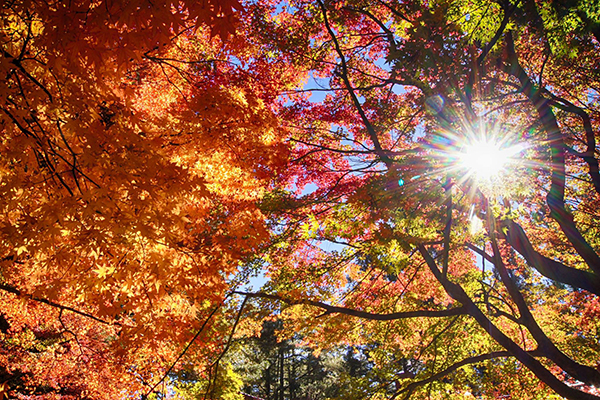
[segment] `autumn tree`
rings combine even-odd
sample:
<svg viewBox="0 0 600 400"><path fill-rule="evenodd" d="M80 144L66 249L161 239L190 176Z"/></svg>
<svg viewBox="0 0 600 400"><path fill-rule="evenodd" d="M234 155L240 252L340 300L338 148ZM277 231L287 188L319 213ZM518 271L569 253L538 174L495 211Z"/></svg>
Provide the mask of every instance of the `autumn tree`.
<svg viewBox="0 0 600 400"><path fill-rule="evenodd" d="M598 398L599 241L597 215L600 178L598 163L598 6L589 1L394 0L210 1L94 1L46 2L17 0L0 4L1 141L0 170L0 391L12 397L63 398L104 398L164 396L178 385L183 395L210 397L238 395L220 385L238 380L224 356L239 336L257 333L268 313L286 322L281 340L299 333L316 352L341 345L368 348L368 370L347 374L348 397L428 398ZM250 273L265 274L269 281L258 293L239 287Z"/></svg>
<svg viewBox="0 0 600 400"><path fill-rule="evenodd" d="M289 92L280 116L290 129L291 160L272 191L263 198L261 209L271 214L272 247L252 266L261 265L271 280L258 292L237 292L266 306L281 304L289 331L301 331L308 345L323 349L339 344L375 346L370 355L376 369L387 379L365 388L364 398L388 398L542 398L594 399L599 397L598 296L600 292L598 217L600 182L597 141L599 125L598 5L585 1L415 1L309 0L280 2L276 18L265 22L265 37L280 54L306 66L311 80L300 90Z"/></svg>
<svg viewBox="0 0 600 400"><path fill-rule="evenodd" d="M301 76L263 56L252 40L252 16L236 1L13 1L0 3L0 122L0 385L10 398L115 398L146 395L152 392L192 338L203 344L190 349L194 366L209 364L227 341L229 315L224 310L229 283L241 260L257 251L268 236L264 218L256 203L288 157L282 141L286 130L279 127L273 106L278 93L294 84ZM235 29L245 30L248 35L232 37Z"/></svg>

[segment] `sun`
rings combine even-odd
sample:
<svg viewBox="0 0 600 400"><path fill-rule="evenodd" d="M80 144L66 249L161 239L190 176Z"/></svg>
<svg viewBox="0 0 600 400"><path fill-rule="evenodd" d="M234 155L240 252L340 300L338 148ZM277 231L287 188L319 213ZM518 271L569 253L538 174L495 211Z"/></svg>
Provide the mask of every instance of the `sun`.
<svg viewBox="0 0 600 400"><path fill-rule="evenodd" d="M465 170L468 175L483 181L488 181L493 179L503 172L510 163L515 161L515 157L523 150L523 146L517 145L506 147L501 143L493 140L479 139L464 146L458 156L459 166Z"/></svg>

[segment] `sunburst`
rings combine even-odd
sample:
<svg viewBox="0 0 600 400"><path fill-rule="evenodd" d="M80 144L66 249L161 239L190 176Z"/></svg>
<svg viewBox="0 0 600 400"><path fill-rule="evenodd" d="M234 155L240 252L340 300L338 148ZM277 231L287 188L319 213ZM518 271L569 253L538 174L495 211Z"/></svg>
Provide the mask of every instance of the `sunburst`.
<svg viewBox="0 0 600 400"><path fill-rule="evenodd" d="M524 150L524 146L520 144L504 147L502 143L491 138L480 138L466 144L458 154L457 157L459 168L463 169L467 175L481 181L489 181L495 178L500 174L506 172L508 167L513 163L518 161L517 156Z"/></svg>

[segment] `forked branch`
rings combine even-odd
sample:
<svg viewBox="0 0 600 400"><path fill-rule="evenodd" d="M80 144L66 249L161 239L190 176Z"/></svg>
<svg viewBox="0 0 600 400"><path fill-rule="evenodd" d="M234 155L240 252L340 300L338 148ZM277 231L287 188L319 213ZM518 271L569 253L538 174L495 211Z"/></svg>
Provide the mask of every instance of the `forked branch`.
<svg viewBox="0 0 600 400"><path fill-rule="evenodd" d="M506 72L518 79L520 83L522 93L526 96L537 111L539 119L546 133L551 154L551 187L546 199L552 218L556 220L561 229L578 253L596 274L600 274L600 257L585 239L575 224L572 214L565 209L565 156L566 148L560 127L559 127L553 111L550 106L550 101L542 96L542 90L535 85L521 65L515 50L514 43L510 30L506 35Z"/></svg>
<svg viewBox="0 0 600 400"><path fill-rule="evenodd" d="M454 364L439 372L432 375L428 378L418 381L413 382L402 389L396 391L390 400L394 399L401 394L406 393L405 400L409 398L412 393L419 387L430 383L436 381L466 365L473 364L492 359L511 357L515 356L507 351L497 351L494 352L466 358ZM542 356L541 352L537 350L527 352L533 357Z"/></svg>
<svg viewBox="0 0 600 400"><path fill-rule="evenodd" d="M573 400L600 400L600 397L579 391L561 381L557 378L547 369L531 354L523 349L491 322L483 312L476 305L460 285L452 282L442 274L436 262L424 245L420 244L418 247L419 252L436 278L452 298L465 306L467 311L488 334L500 345L513 355L539 379L561 396Z"/></svg>

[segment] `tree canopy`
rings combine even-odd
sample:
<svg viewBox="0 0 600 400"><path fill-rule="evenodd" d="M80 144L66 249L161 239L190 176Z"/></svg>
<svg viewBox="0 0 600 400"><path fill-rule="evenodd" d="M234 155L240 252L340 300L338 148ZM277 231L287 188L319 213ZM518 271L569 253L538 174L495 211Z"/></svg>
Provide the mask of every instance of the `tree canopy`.
<svg viewBox="0 0 600 400"><path fill-rule="evenodd" d="M0 4L0 147L0 396L27 399L183 398L238 399L246 372L237 353L244 346L260 346L267 362L281 369L277 399L305 398L310 384L321 397L392 399L600 398L600 178L597 139L600 135L600 7L594 1L474 0L136 1L89 0L57 1L15 0ZM326 390L311 374L336 370L344 390ZM285 354L300 358L297 372L284 374ZM321 352L340 362L324 367L316 357ZM253 275L266 280L258 290L247 286ZM260 333L278 326L264 341Z"/></svg>

